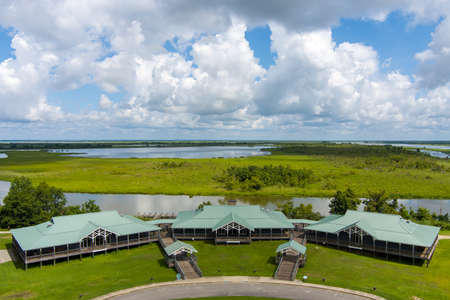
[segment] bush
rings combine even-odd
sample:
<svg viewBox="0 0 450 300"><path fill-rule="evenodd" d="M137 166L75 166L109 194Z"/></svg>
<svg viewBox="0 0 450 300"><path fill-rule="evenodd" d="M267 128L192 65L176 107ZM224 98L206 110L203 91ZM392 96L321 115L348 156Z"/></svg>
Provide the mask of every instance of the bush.
<svg viewBox="0 0 450 300"><path fill-rule="evenodd" d="M217 178L218 181L224 183L225 188L229 190L237 188L246 191L254 191L259 190L266 186L271 186L278 185L296 187L303 187L308 183L312 182L313 178L313 172L310 170L301 169L297 170L291 169L290 167L278 166L269 166L259 167L255 166L239 167L234 167L234 166L227 169L222 176Z"/></svg>

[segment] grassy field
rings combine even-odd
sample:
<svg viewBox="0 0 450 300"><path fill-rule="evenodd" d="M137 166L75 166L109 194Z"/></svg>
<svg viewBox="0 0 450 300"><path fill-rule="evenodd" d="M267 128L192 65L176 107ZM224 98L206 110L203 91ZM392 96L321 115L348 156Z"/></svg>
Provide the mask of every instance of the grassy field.
<svg viewBox="0 0 450 300"><path fill-rule="evenodd" d="M11 242L11 235L9 234L0 234L0 250L5 249L7 249L7 244L10 244Z"/></svg>
<svg viewBox="0 0 450 300"><path fill-rule="evenodd" d="M443 170L404 168L397 168L391 163L382 159L357 158L342 156L316 155L274 155L258 157L227 159L106 159L64 157L58 154L42 152L10 151L6 159L0 159L0 180L11 180L17 176L28 176L36 184L43 180L68 192L111 193L172 194L203 195L260 196L332 196L337 189L352 188L358 196L366 197L368 191L384 190L401 198L450 198L450 161L437 159L432 161L434 165L440 166ZM250 166L248 165L263 166L268 165L279 166L289 166L294 169L309 169L313 171L315 180L303 188L282 186L269 186L257 191L228 190L214 178L223 174L224 170L232 166ZM166 162L177 162L174 167Z"/></svg>
<svg viewBox="0 0 450 300"><path fill-rule="evenodd" d="M75 259L67 263L63 262L46 266L41 270L37 266L26 271L16 268L12 262L0 264L0 299L30 298L35 299L86 299L117 290L150 283L175 279L175 271L166 267L161 251L155 243L141 247L98 256L93 258ZM324 284L370 292L376 287L375 293L388 299L410 299L414 296L426 299L445 299L450 292L450 240L440 241L433 260L428 268L372 258L311 244L308 245L308 258L305 268L299 270L298 278L308 274L308 282ZM276 248L281 242L269 241L255 242L250 245L218 246L208 242L190 242L198 251L198 263L205 276L239 275L262 276L272 276L276 268L274 257Z"/></svg>
<svg viewBox="0 0 450 300"><path fill-rule="evenodd" d="M439 235L450 235L450 230L441 230L439 233Z"/></svg>
<svg viewBox="0 0 450 300"><path fill-rule="evenodd" d="M37 267L30 268L26 271L16 268L12 262L0 264L0 299L20 299L24 298L39 299L88 299L120 289L157 282L174 280L176 275L175 270L167 268L157 244L152 244L129 250L122 250L117 253L113 252L106 255L98 255L93 258L74 259L68 263L62 262L52 265L44 266L42 270Z"/></svg>

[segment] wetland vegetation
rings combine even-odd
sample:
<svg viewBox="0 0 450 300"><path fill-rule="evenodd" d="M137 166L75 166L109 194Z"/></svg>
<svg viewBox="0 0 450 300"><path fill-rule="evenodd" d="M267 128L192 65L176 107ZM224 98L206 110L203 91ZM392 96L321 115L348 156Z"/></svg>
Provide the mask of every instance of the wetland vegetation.
<svg viewBox="0 0 450 300"><path fill-rule="evenodd" d="M26 176L32 179L34 184L44 181L65 191L63 192L149 194L251 196L255 197L268 196L293 197L298 196L331 197L339 190L351 188L357 197L367 197L371 191L384 191L392 197L408 199L417 198L450 199L450 160L433 158L421 153L390 146L374 146L320 143L304 143L302 144L286 144L272 150L272 155L240 158L216 159L111 159L68 157L57 153L49 153L45 151L8 151L8 158L0 159L0 180L12 181L15 177ZM266 180L264 176L259 174L266 167L284 170L287 175L280 180L261 185L259 189L245 187L242 183L228 185L217 179L227 174L236 182L240 181L238 173L253 169L258 175L253 177ZM301 184L291 184L290 177L297 172L313 172L304 180L300 180Z"/></svg>

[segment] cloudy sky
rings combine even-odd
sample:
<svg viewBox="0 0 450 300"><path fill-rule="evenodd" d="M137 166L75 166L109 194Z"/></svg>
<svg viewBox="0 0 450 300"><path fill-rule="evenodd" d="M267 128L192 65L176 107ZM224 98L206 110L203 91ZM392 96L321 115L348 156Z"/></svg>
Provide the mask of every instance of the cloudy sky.
<svg viewBox="0 0 450 300"><path fill-rule="evenodd" d="M127 1L101 0L53 1L1 0L0 21L0 139L385 139L450 139L450 0L267 1L263 0Z"/></svg>

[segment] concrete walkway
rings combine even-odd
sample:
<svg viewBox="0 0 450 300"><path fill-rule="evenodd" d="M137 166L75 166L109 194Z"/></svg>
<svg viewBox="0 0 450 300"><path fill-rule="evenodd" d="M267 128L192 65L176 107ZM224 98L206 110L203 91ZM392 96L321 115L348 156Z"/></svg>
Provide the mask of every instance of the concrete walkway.
<svg viewBox="0 0 450 300"><path fill-rule="evenodd" d="M8 254L8 250L0 250L0 264L3 263L10 261L11 261L11 257L9 253Z"/></svg>
<svg viewBox="0 0 450 300"><path fill-rule="evenodd" d="M313 284L303 283L299 281L284 281L266 277L225 276L223 277L205 277L197 279L159 283L118 291L94 299L97 300L104 300L109 299L118 300L159 299L157 300L193 297L230 296L251 296L274 297L291 299L314 300L343 299L341 300L368 300L366 299L380 300L385 299L374 295L362 292L339 288Z"/></svg>
<svg viewBox="0 0 450 300"><path fill-rule="evenodd" d="M8 234L11 232L7 231L0 231L0 234Z"/></svg>
<svg viewBox="0 0 450 300"><path fill-rule="evenodd" d="M438 240L449 239L450 239L450 235L438 235Z"/></svg>

